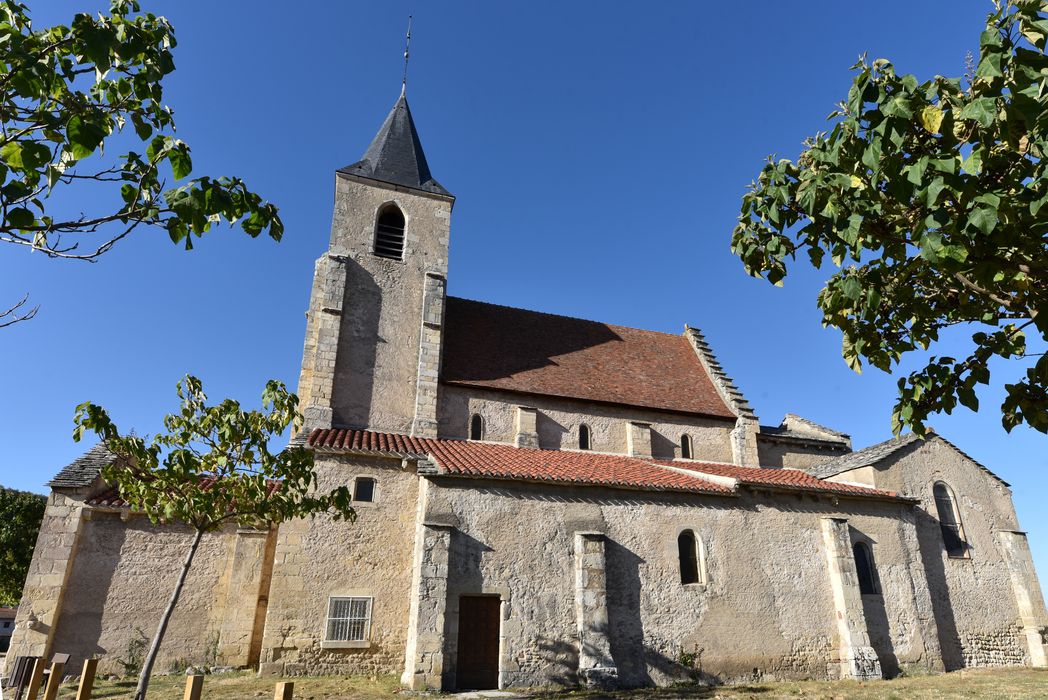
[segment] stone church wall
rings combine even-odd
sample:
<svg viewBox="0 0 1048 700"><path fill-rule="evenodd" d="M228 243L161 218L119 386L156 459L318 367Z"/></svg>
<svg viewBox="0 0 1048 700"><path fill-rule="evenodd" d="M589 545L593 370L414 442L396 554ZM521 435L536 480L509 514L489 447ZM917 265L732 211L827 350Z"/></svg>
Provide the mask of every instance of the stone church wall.
<svg viewBox="0 0 1048 700"><path fill-rule="evenodd" d="M78 668L84 659L98 654L102 673L125 673L119 659L128 660L129 646L136 640L150 642L170 595L193 536L188 528L173 525L155 526L142 516L133 516L126 522L116 513L93 512L83 526L53 639L52 651L71 653L70 668ZM156 666L160 673L190 663L222 664L219 654L220 630L225 616L234 612L225 606L226 578L236 530L231 527L221 532L204 536L166 634Z"/></svg>
<svg viewBox="0 0 1048 700"><path fill-rule="evenodd" d="M1015 596L998 533L1018 531L1018 523L1009 489L943 440L933 438L904 448L903 452L877 465L873 477L876 487L894 490L921 501L916 517L919 551L924 563L940 631L943 660L948 670L966 666L1011 665L1031 662ZM944 547L932 490L937 480L946 483L953 491L969 549L967 557L951 558ZM1041 617L1040 625L1048 624L1042 600L1036 615ZM834 478L848 481L848 472ZM1026 585L1037 586L1036 578Z"/></svg>
<svg viewBox="0 0 1048 700"><path fill-rule="evenodd" d="M311 331L327 313L341 314L336 338L311 339L307 332L307 350L302 379L304 410L323 398L316 393L329 390L333 425L367 426L380 431L409 432L415 416L417 381L426 272L446 277L451 207L450 200L368 184L337 175L330 252L340 260L327 274L333 277L322 284L344 286L344 297L326 308L323 294L314 289L310 322ZM372 249L377 215L381 206L394 202L406 216L404 260L392 260L375 256ZM323 364L310 363L310 352L323 354ZM317 375L318 367L324 368L323 377Z"/></svg>
<svg viewBox="0 0 1048 700"><path fill-rule="evenodd" d="M822 447L816 447L797 442L763 439L758 436L758 455L760 467L768 467L806 469L848 453L843 449L833 450Z"/></svg>
<svg viewBox="0 0 1048 700"><path fill-rule="evenodd" d="M877 634L876 651L895 669L909 665L936 668L938 649L933 623L927 617L927 590L921 567L906 554L915 539L912 520L900 514L905 505L842 501L837 509L827 502L787 495L734 499L648 494L514 484L470 483L441 479L439 488L431 488L428 509L460 521L450 537L444 687L454 687L457 602L462 595L501 592L508 612L503 622L502 680L507 687L576 683L577 652L571 541L575 531L599 531L605 534L610 652L623 685L667 684L696 675L712 680L736 680L757 677L826 677L837 655L834 606L829 593L829 571L818 525L824 516L847 517L854 537L872 540L883 594L863 601L869 625ZM681 585L676 538L685 527L693 529L705 546L709 581L704 585Z"/></svg>
<svg viewBox="0 0 1048 700"><path fill-rule="evenodd" d="M442 385L438 410L441 437L462 439L468 436L469 422L472 414L480 414L484 423L484 440L513 444L516 436L515 422L517 406L535 407L538 411L536 424L540 449L575 449L578 445L578 429L580 424L587 424L591 431L591 449L598 452L627 454L628 421L650 422L652 431L651 442L653 458L672 459L680 456L680 437L683 432L691 435L695 459L728 463L732 462L731 432L735 427L735 421L624 407L608 406L551 397L527 396L488 390Z"/></svg>
<svg viewBox="0 0 1048 700"><path fill-rule="evenodd" d="M418 479L413 470L404 470L399 459L342 458L318 455L316 465L321 489L352 482L357 475L376 478L375 502L356 504L357 522L334 522L328 515L282 523L278 533L261 660L262 672L295 675L327 673L366 674L403 672L408 622L409 591L414 543ZM361 648L324 648L328 596L373 596L371 643Z"/></svg>

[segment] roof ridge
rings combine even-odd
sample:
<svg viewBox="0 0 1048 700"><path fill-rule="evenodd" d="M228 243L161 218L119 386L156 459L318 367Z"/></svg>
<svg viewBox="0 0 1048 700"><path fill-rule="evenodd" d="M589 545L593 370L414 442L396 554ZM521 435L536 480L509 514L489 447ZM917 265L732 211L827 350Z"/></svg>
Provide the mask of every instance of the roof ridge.
<svg viewBox="0 0 1048 700"><path fill-rule="evenodd" d="M361 429L315 429L310 435L309 444L318 448L360 454L384 454L393 457L416 457L441 466L439 475L557 483L569 483L653 491L679 491L727 496L738 495L729 483L740 482L748 487L793 490L824 493L834 496L886 497L899 498L894 492L824 481L801 470L768 469L694 461L683 463L624 455L521 447L508 443L479 442L457 438L418 438ZM408 441L412 441L425 453L411 452L391 444L390 437L404 438L397 441L400 447L414 449ZM421 476L436 474L418 469ZM681 481L682 476L693 481Z"/></svg>
<svg viewBox="0 0 1048 700"><path fill-rule="evenodd" d="M818 423L792 412L787 412L780 423L780 427L785 425L787 419L792 418L814 429L842 438L850 438L850 434L842 432Z"/></svg>
<svg viewBox="0 0 1048 700"><path fill-rule="evenodd" d="M697 355L724 401L737 416L757 422L757 417L754 411L734 381L723 368L701 330L687 325L685 329L685 335L689 340Z"/></svg>
<svg viewBox="0 0 1048 700"><path fill-rule="evenodd" d="M603 325L612 328L617 328L678 338L684 338L681 334L610 323L593 319L525 308L461 297L448 295L448 299L455 299L461 301L517 311L570 320Z"/></svg>

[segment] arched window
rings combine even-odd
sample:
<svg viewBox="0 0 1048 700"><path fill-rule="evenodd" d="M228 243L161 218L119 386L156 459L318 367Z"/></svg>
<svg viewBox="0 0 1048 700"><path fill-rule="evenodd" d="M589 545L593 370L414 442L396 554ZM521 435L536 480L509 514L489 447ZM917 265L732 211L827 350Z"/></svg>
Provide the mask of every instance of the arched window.
<svg viewBox="0 0 1048 700"><path fill-rule="evenodd" d="M580 450L591 450L591 439L590 428L585 424L580 424L578 430L578 446Z"/></svg>
<svg viewBox="0 0 1048 700"><path fill-rule="evenodd" d="M944 482L936 482L933 488L933 494L944 544L949 556L954 557L964 557L967 552L967 545L956 504L951 490Z"/></svg>
<svg viewBox="0 0 1048 700"><path fill-rule="evenodd" d="M680 447L681 457L685 459L692 459L692 442L690 436L686 434L682 434L680 438Z"/></svg>
<svg viewBox="0 0 1048 700"><path fill-rule="evenodd" d="M473 414L470 421L470 428L469 435L471 440L483 440L483 422L482 417L478 414Z"/></svg>
<svg viewBox="0 0 1048 700"><path fill-rule="evenodd" d="M872 553L868 545L864 542L856 542L853 546L853 554L856 566L860 591L861 594L877 594L878 590Z"/></svg>
<svg viewBox="0 0 1048 700"><path fill-rule="evenodd" d="M701 540L689 529L681 532L678 537L678 550L681 580L682 584L693 584L706 583L705 554Z"/></svg>
<svg viewBox="0 0 1048 700"><path fill-rule="evenodd" d="M403 258L405 221L404 215L396 205L389 204L379 212L377 220L374 241L374 252L376 256L399 260Z"/></svg>

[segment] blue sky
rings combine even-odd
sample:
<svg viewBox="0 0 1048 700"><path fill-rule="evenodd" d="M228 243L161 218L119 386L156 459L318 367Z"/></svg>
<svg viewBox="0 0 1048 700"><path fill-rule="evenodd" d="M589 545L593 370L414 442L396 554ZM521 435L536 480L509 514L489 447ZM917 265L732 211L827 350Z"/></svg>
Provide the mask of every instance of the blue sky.
<svg viewBox="0 0 1048 700"><path fill-rule="evenodd" d="M188 254L174 247L162 232L141 231L95 264L46 260L15 249L0 250L0 303L29 292L42 309L36 320L0 331L0 484L43 492L47 479L86 448L71 441L73 407L86 399L105 405L122 427L152 432L174 404L174 385L187 371L199 375L213 398L232 396L253 404L269 377L296 385L313 262L327 246L335 169L357 161L399 93L405 17L415 15L409 98L433 174L458 197L453 217L449 292L453 295L675 333L687 323L701 328L764 422L776 425L787 410L851 433L858 448L887 438L895 380L873 369L858 377L841 361L839 332L822 329L814 297L825 275L797 266L782 290L747 277L727 249L742 193L769 153L792 158L849 89L850 68L859 53L890 58L903 73L960 75L967 50L975 50L989 2L881 2L873 12L842 2L766 3L629 3L464 2L284 3L142 0L148 9L171 19L177 32L176 71L166 83L167 101L176 111L178 134L192 146L196 174L236 174L280 206L288 234L280 244L221 229ZM1048 483L1046 437L1023 427L1006 435L999 422L1000 385L1022 372L1020 366L1002 365L982 397L983 410L933 418L937 430L1013 484L1016 505L1042 573L1048 576L1048 515L1040 505ZM75 11L104 9L102 2L33 2L37 24L68 22ZM53 206L90 212L91 198L66 195Z"/></svg>

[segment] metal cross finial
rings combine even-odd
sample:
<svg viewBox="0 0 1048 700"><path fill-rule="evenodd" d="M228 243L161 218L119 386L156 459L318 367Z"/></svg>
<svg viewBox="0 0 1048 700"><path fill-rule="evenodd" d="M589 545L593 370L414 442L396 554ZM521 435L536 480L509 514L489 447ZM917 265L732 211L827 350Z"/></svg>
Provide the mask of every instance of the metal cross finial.
<svg viewBox="0 0 1048 700"><path fill-rule="evenodd" d="M404 66L402 84L402 94L406 92L406 87L408 71L408 64L410 55L409 51L410 45L412 20L412 16L409 15L408 29L407 30L404 57Z"/></svg>

